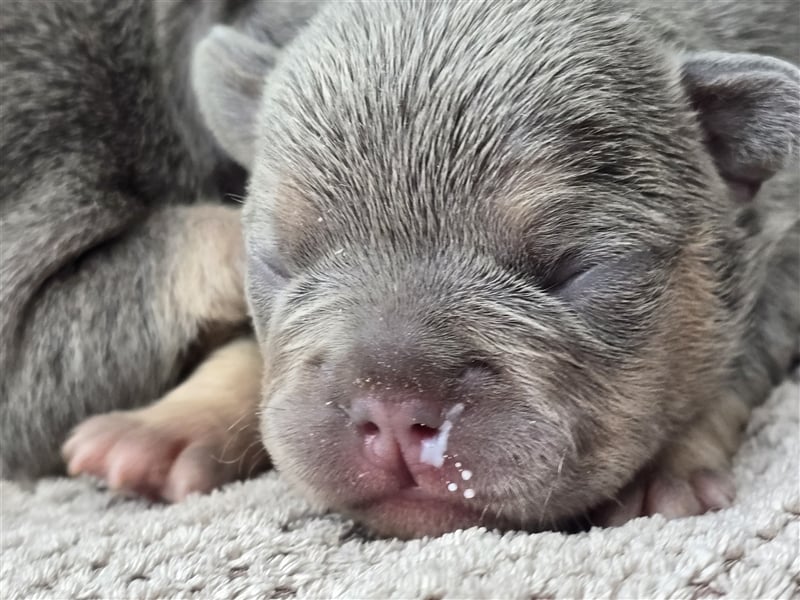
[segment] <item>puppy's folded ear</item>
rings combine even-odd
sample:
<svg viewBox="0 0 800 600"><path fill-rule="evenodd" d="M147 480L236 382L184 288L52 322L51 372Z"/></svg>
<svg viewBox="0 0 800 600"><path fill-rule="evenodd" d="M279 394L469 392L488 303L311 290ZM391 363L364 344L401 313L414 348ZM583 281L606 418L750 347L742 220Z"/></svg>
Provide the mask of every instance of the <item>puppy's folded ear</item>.
<svg viewBox="0 0 800 600"><path fill-rule="evenodd" d="M751 199L761 184L796 158L800 141L800 69L789 63L772 57L743 53L704 52L685 55L682 65L682 81L707 136L706 142L720 172L729 181L751 191L748 195Z"/></svg>
<svg viewBox="0 0 800 600"><path fill-rule="evenodd" d="M266 77L274 64L277 51L273 45L249 37L229 27L217 25L198 45L192 62L192 82L202 116L219 144L231 157L245 168L249 168L253 155L253 147L262 92Z"/></svg>

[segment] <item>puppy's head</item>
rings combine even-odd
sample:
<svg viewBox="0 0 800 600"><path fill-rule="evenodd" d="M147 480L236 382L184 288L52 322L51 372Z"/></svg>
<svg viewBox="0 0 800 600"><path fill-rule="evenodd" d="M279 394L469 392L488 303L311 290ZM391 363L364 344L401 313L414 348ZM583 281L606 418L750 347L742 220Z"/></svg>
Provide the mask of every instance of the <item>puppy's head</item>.
<svg viewBox="0 0 800 600"><path fill-rule="evenodd" d="M782 164L798 136L790 101L798 96L796 73L787 64L755 56L708 54L675 57L645 34L636 17L585 4L557 3L338 3L303 31L267 78L269 48L222 27L214 31L198 52L198 64L218 76L211 107L238 107L216 114L221 139L234 139L228 150L253 172L245 209L249 299L265 362L263 437L279 471L320 505L352 514L380 533L407 536L437 533L470 525L535 528L555 525L614 495L717 390L724 365L727 300L719 256L733 195L749 195ZM770 147L752 141L770 136Z"/></svg>

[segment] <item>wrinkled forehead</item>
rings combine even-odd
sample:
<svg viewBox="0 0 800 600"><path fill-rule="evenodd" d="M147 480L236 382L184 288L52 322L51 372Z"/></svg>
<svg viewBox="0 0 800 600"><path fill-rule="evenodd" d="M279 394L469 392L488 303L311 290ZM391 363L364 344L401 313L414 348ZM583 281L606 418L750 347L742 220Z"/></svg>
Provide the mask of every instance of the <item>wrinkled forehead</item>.
<svg viewBox="0 0 800 600"><path fill-rule="evenodd" d="M568 23L550 15L561 31L543 15L526 15L533 29L520 29L512 19L492 21L481 37L482 25L494 15L486 4L480 14L472 14L473 29L462 31L456 20L443 24L438 38L414 32L416 13L401 11L387 26L364 33L363 48L353 40L344 47L328 36L310 40L267 89L267 116L251 188L254 199L276 215L280 227L315 232L315 242L399 237L420 240L466 237L471 243L512 243L520 236L537 235L542 242L583 235L610 236L663 230L682 206L669 197L669 175L676 153L672 147L681 100L671 65L611 18L590 14L591 23ZM372 28L370 21L358 25L357 32ZM616 38L599 39L616 27Z"/></svg>
<svg viewBox="0 0 800 600"><path fill-rule="evenodd" d="M269 234L290 262L306 263L324 255L365 252L396 256L397 260L451 252L490 255L502 261L537 260L550 261L574 254L601 260L636 250L674 247L687 234L685 222L675 218L661 207L652 208L624 186L610 183L602 178L566 174L551 166L539 164L505 176L492 186L487 186L477 172L475 182L438 190L419 184L416 190L400 181L411 176L399 167L394 181L388 177L383 181L373 171L367 185L332 186L290 177L283 180L268 210L261 211L269 223Z"/></svg>

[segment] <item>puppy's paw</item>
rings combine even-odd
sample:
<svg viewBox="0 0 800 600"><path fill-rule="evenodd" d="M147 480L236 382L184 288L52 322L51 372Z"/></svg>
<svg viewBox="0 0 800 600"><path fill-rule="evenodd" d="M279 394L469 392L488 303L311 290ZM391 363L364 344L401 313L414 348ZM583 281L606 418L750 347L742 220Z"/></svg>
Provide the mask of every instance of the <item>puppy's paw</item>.
<svg viewBox="0 0 800 600"><path fill-rule="evenodd" d="M593 524L608 527L619 526L636 517L660 514L669 519L698 515L726 508L732 505L735 498L735 485L728 469L698 469L685 477L677 476L666 470L656 469L641 473L619 493L615 499L604 504L593 513L591 520Z"/></svg>
<svg viewBox="0 0 800 600"><path fill-rule="evenodd" d="M715 409L696 419L681 438L666 447L651 465L644 469L610 501L597 508L591 515L592 524L603 526L618 526L633 518L660 514L669 519L697 515L730 507L735 498L735 486L730 470L730 459L738 446L740 435L749 413L747 406L736 396L724 398Z"/></svg>
<svg viewBox="0 0 800 600"><path fill-rule="evenodd" d="M260 436L257 410L260 393L261 361L255 340L248 338L231 342L214 353L183 383L153 405L140 410L111 413L90 418L75 429L62 450L70 475L89 474L105 480L111 488L175 502L194 492L207 492L227 482L247 476L267 466L269 461Z"/></svg>
<svg viewBox="0 0 800 600"><path fill-rule="evenodd" d="M118 412L93 417L78 426L63 447L63 453L70 475L88 474L105 480L111 489L142 495L155 500L179 501L194 492L205 493L228 482L247 475L266 459L258 437L251 435L238 436L235 427L230 432L211 423L148 419L146 411Z"/></svg>

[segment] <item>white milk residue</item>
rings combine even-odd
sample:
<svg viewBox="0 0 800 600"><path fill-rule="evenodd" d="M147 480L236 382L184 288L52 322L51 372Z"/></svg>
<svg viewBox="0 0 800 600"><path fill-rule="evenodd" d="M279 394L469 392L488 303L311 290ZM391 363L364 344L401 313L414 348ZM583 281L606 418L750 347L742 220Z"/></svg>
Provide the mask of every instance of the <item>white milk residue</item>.
<svg viewBox="0 0 800 600"><path fill-rule="evenodd" d="M475 491L472 489L466 489L463 493L464 498L469 499L473 498L475 495Z"/></svg>
<svg viewBox="0 0 800 600"><path fill-rule="evenodd" d="M458 403L451 408L445 416L445 420L437 434L431 438L423 440L420 456L420 461L438 468L442 467L444 463L444 457L447 447L448 437L454 421L463 411L464 407L462 403Z"/></svg>
<svg viewBox="0 0 800 600"><path fill-rule="evenodd" d="M452 483L448 483L447 488L450 492L454 492L457 491L458 487L459 486L455 483L451 482Z"/></svg>
<svg viewBox="0 0 800 600"><path fill-rule="evenodd" d="M464 481L468 481L472 476L472 472L469 470L467 470L466 469L461 472L461 476Z"/></svg>

